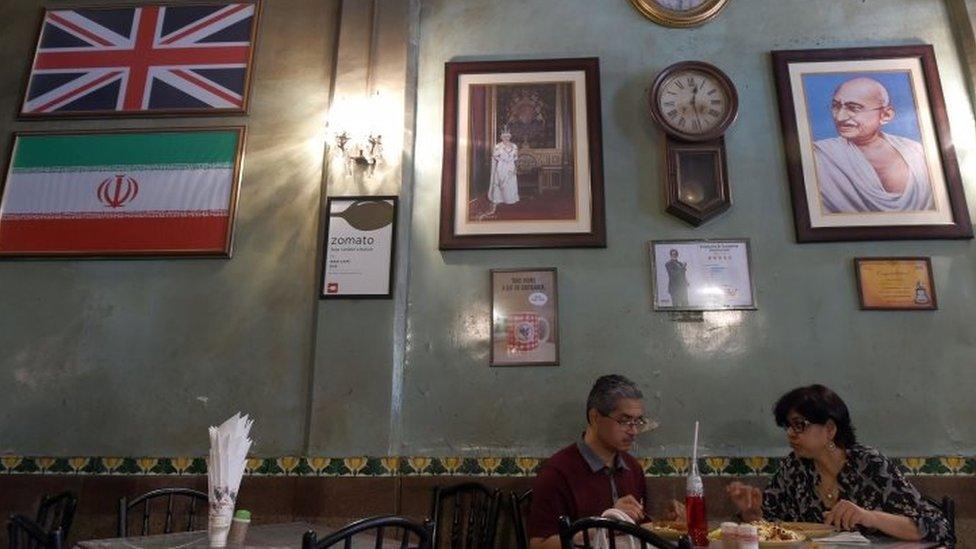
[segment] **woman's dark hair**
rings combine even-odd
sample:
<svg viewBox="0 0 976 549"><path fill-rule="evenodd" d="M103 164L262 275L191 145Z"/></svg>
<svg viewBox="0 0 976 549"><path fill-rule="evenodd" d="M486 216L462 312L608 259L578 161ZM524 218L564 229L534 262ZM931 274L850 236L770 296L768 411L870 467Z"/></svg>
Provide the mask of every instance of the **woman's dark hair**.
<svg viewBox="0 0 976 549"><path fill-rule="evenodd" d="M774 407L774 414L777 425L784 428L788 426L787 416L792 410L812 423L823 425L832 419L838 429L833 441L844 448L849 448L856 443L856 437L847 406L839 396L832 390L822 385L815 384L809 386L801 387L791 390L779 398Z"/></svg>

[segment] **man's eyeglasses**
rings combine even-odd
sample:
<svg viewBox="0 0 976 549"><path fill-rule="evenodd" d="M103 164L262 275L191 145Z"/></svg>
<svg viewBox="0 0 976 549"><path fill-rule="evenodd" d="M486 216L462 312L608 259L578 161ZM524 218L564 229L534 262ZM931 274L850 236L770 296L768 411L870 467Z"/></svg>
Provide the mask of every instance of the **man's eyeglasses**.
<svg viewBox="0 0 976 549"><path fill-rule="evenodd" d="M831 111L836 114L846 110L850 114L855 115L866 112L881 110L888 108L891 105L883 105L878 107L870 108L858 103L850 102L842 103L837 101L833 101L830 106Z"/></svg>
<svg viewBox="0 0 976 549"><path fill-rule="evenodd" d="M802 434L813 423L808 420L804 419L796 419L787 422L783 427L788 433L791 431L797 434Z"/></svg>
<svg viewBox="0 0 976 549"><path fill-rule="evenodd" d="M612 416L605 416L614 421L622 428L635 430L638 432L645 432L655 428L659 425L655 422L643 417L631 418L623 419L625 418L615 418Z"/></svg>

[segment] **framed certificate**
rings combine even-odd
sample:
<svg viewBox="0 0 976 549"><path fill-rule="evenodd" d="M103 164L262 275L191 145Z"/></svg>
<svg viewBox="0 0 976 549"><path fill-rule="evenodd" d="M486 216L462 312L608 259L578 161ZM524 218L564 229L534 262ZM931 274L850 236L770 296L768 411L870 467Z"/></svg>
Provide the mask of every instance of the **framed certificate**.
<svg viewBox="0 0 976 549"><path fill-rule="evenodd" d="M359 196L355 197L330 197L327 202L327 214L323 271L320 298L388 298L392 296L393 258L395 243L396 214L398 201L396 196Z"/></svg>
<svg viewBox="0 0 976 549"><path fill-rule="evenodd" d="M555 268L536 269L491 269L492 305L490 366L553 366L559 363L557 272Z"/></svg>
<svg viewBox="0 0 976 549"><path fill-rule="evenodd" d="M696 311L723 310L756 310L748 239L730 239L726 240L692 240L652 241L649 245L653 291L653 310Z"/></svg>
<svg viewBox="0 0 976 549"><path fill-rule="evenodd" d="M934 310L938 309L930 257L880 257L864 258L854 258L860 305L861 310Z"/></svg>

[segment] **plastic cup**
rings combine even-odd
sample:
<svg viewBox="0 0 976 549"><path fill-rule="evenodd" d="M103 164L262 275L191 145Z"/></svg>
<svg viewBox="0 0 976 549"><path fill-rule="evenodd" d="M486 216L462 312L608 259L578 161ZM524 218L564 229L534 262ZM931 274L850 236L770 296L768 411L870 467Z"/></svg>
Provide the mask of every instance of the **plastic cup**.
<svg viewBox="0 0 976 549"><path fill-rule="evenodd" d="M233 515L233 504L212 504L210 508L208 524L208 529L209 543L211 547L226 547Z"/></svg>

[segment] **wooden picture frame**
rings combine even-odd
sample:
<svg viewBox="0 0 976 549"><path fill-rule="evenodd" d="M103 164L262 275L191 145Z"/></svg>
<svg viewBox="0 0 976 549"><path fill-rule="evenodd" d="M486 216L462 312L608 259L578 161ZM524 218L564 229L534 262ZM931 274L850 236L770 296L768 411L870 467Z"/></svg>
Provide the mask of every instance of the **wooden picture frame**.
<svg viewBox="0 0 976 549"><path fill-rule="evenodd" d="M491 326L489 346L490 366L555 366L559 364L559 330L557 268L537 268L533 269L490 269L491 293Z"/></svg>
<svg viewBox="0 0 976 549"><path fill-rule="evenodd" d="M440 249L584 247L606 247L604 204L599 61L595 58L504 61L448 62L445 67L444 143L439 243Z"/></svg>
<svg viewBox="0 0 976 549"><path fill-rule="evenodd" d="M14 132L6 172L0 193L0 258L195 256L230 258L246 137L244 126L103 130L44 132Z"/></svg>
<svg viewBox="0 0 976 549"><path fill-rule="evenodd" d="M328 198L326 208L326 221L320 294L322 299L363 298L391 298L393 293L398 206L398 196L333 196Z"/></svg>
<svg viewBox="0 0 976 549"><path fill-rule="evenodd" d="M896 311L919 310L938 310L938 303L930 257L856 257L853 261L857 286L860 310L892 310Z"/></svg>
<svg viewBox="0 0 976 549"><path fill-rule="evenodd" d="M642 14L653 22L663 26L675 28L684 28L700 26L717 16L728 4L729 0L629 0L632 5Z"/></svg>
<svg viewBox="0 0 976 549"><path fill-rule="evenodd" d="M173 3L61 6L43 10L31 63L26 75L19 110L20 119L186 116L248 114L255 51L263 0L244 0L224 2L202 0L194 3Z"/></svg>
<svg viewBox="0 0 976 549"><path fill-rule="evenodd" d="M657 240L649 242L648 247L651 277L654 311L702 311L757 310L757 303L752 264L750 239L740 238L736 239L703 239Z"/></svg>
<svg viewBox="0 0 976 549"><path fill-rule="evenodd" d="M874 240L972 238L973 233L951 135L934 52L930 44L886 47L776 51L772 54L786 154L797 242ZM880 171L870 162L874 161L884 169ZM872 161L862 151L869 151Z"/></svg>

